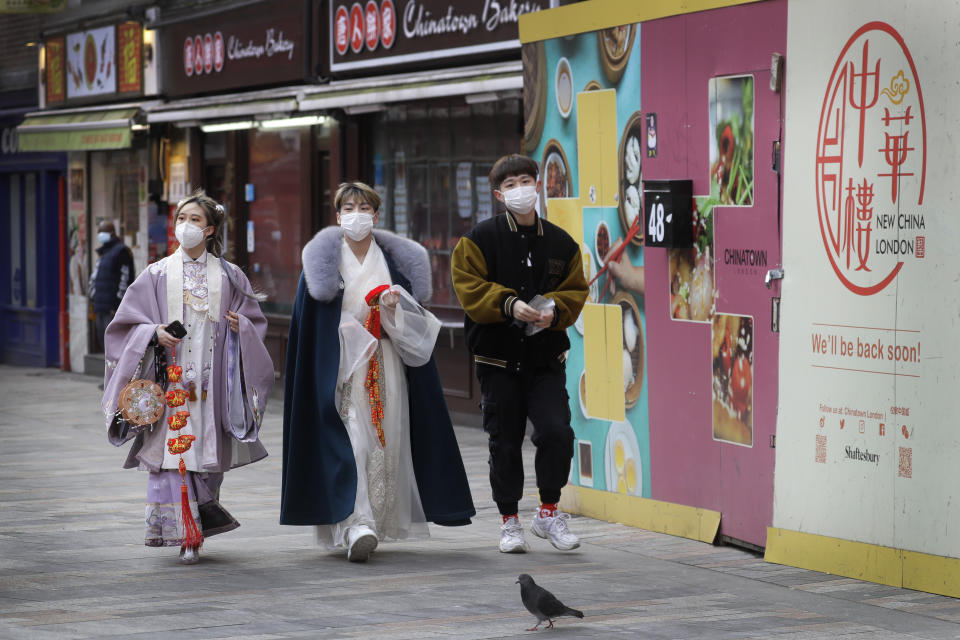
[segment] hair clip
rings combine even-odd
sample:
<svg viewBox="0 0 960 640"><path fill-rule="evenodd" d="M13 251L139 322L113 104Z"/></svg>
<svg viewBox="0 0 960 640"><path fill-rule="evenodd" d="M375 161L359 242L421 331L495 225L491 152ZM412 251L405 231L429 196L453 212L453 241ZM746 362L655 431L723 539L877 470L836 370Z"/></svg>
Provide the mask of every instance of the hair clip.
<svg viewBox="0 0 960 640"><path fill-rule="evenodd" d="M225 215L225 208L219 203L215 205L216 211L221 215Z"/></svg>

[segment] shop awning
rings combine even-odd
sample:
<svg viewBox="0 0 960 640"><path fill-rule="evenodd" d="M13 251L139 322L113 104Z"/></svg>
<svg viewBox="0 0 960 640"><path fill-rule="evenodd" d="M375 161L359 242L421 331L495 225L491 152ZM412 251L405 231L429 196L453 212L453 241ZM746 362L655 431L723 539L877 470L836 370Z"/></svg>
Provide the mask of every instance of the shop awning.
<svg viewBox="0 0 960 640"><path fill-rule="evenodd" d="M135 108L120 108L63 113L59 112L36 112L29 114L17 128L20 151L77 151L128 148L131 144L131 127L140 108Z"/></svg>
<svg viewBox="0 0 960 640"><path fill-rule="evenodd" d="M182 126L193 126L217 120L240 119L254 120L286 117L337 108L362 111L366 107L396 102L454 96L476 96L478 100L495 100L505 94L519 92L523 85L521 61L500 63L336 81L321 85L304 85L230 94L223 94L174 100L152 107L145 116L148 123L173 123Z"/></svg>
<svg viewBox="0 0 960 640"><path fill-rule="evenodd" d="M299 100L300 111L312 111L337 108L347 109L405 101L455 96L477 96L481 99L495 99L501 93L519 91L523 88L522 62L515 62L442 70L437 70L353 80L335 81L307 92Z"/></svg>
<svg viewBox="0 0 960 640"><path fill-rule="evenodd" d="M187 123L220 119L249 117L266 114L289 113L297 110L297 102L295 97L266 100L248 100L241 93L236 101L231 101L229 97L220 96L214 99L182 101L171 102L149 113L146 118L149 123Z"/></svg>

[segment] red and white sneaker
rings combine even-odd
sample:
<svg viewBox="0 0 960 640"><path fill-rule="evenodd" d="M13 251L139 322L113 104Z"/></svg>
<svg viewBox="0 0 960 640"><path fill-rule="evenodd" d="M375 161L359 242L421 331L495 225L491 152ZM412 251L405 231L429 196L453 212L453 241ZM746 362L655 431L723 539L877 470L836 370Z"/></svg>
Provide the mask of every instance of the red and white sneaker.
<svg viewBox="0 0 960 640"><path fill-rule="evenodd" d="M524 553L528 550L528 546L524 536L523 528L517 516L509 516L503 523L501 527L501 539L499 545L500 552L505 553Z"/></svg>
<svg viewBox="0 0 960 640"><path fill-rule="evenodd" d="M572 550L579 547L579 538L568 529L567 522L569 514L556 510L553 516L541 517L540 511L534 516L531 527L531 532L541 538L548 539L557 550Z"/></svg>

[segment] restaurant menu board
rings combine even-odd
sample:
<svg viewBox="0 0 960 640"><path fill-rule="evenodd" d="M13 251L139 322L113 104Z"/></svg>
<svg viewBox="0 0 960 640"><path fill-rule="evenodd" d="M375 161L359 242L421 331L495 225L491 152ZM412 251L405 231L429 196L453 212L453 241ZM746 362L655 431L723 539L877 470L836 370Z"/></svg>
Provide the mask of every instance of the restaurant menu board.
<svg viewBox="0 0 960 640"><path fill-rule="evenodd" d="M956 124L952 114L960 92L952 75L943 73L944 52L957 52L950 28L929 30L928 15L957 16L953 2L932 0L922 14L894 0L853 0L839 4L825 0L789 4L788 41L791 62L786 95L790 145L786 145L785 176L780 400L777 432L774 527L947 556L960 557L960 504L952 498L960 483L955 421L960 408L958 371L960 306L956 277L960 264L956 245L960 222L953 213L960 191L954 172Z"/></svg>

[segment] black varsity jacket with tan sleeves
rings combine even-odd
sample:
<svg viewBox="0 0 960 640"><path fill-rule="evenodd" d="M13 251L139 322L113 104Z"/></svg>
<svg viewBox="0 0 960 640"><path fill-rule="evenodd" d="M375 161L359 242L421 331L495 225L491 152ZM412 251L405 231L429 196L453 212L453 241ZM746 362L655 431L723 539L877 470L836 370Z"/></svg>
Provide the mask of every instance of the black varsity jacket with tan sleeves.
<svg viewBox="0 0 960 640"><path fill-rule="evenodd" d="M570 344L565 329L576 322L588 294L588 288L583 272L581 252L575 241L561 228L539 217L530 227L519 226L513 214L507 212L479 223L458 242L452 256L452 278L455 291L466 314L465 327L468 346L477 363L516 371L555 362L569 349ZM528 303L537 293L554 300L556 306L553 327L527 337L523 328L512 316L512 307L518 299Z"/></svg>

